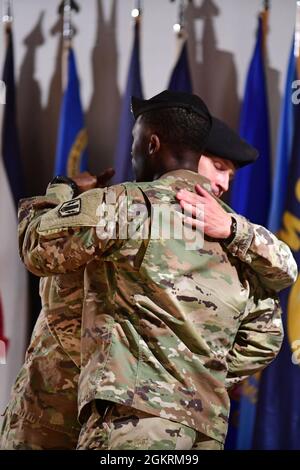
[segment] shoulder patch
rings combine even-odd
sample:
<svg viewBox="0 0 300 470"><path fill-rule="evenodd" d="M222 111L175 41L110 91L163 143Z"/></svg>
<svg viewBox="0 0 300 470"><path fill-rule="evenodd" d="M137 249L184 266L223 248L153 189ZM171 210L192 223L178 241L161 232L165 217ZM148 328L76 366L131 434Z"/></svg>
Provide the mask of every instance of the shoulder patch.
<svg viewBox="0 0 300 470"><path fill-rule="evenodd" d="M81 200L79 199L74 199L63 203L58 212L59 216L61 217L65 217L77 215L81 212Z"/></svg>

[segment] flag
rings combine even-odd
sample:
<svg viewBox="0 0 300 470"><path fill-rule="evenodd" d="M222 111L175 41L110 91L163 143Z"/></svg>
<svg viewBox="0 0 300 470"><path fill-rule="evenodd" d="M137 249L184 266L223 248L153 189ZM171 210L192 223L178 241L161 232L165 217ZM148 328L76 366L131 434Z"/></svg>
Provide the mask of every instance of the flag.
<svg viewBox="0 0 300 470"><path fill-rule="evenodd" d="M134 124L134 119L131 112L131 96L134 96L138 98L143 98L140 64L140 20L138 19L135 24L134 33L134 40L130 63L127 79L127 83L122 103L118 139L115 157L115 175L113 179L114 184L133 180L133 172L131 158L132 136L132 131Z"/></svg>
<svg viewBox="0 0 300 470"><path fill-rule="evenodd" d="M267 226L270 205L271 185L270 135L266 84L264 68L262 19L259 17L259 23L256 43L254 53L250 65L247 78L244 98L241 111L239 131L241 137L258 149L260 155L257 161L253 164L239 170L237 173L233 183L231 197L231 205L236 212L245 216L253 222L262 225Z"/></svg>
<svg viewBox="0 0 300 470"><path fill-rule="evenodd" d="M285 333L282 349L277 357L269 367L263 372L261 380L258 399L254 438L254 448L266 450L300 450L300 403L299 399L300 387L300 307L299 303L300 285L300 276L291 288L284 290L280 295ZM271 226L278 228L278 218L281 217L280 229L276 234L289 245L297 262L298 270L300 265L300 203L299 183L300 173L300 104L293 104L292 97L293 92L292 85L293 80L296 76L296 59L291 55L289 65L281 118L280 135L278 144L277 165L277 171L283 171L286 181L278 174L275 179L274 194L278 192L283 199L283 204L278 198L278 208L274 205L272 215Z"/></svg>
<svg viewBox="0 0 300 470"><path fill-rule="evenodd" d="M285 201L285 197L287 190L289 165L292 152L292 147L294 128L294 107L291 98L292 82L297 79L296 72L296 63L294 55L294 40L293 38L290 54L283 101L281 112L278 138L275 171L271 205L269 217L269 229L275 233L280 228Z"/></svg>
<svg viewBox="0 0 300 470"><path fill-rule="evenodd" d="M264 68L263 45L263 30L262 17L259 18L257 37L254 51L248 72L243 103L241 111L239 132L241 137L258 149L260 155L257 162L238 171L234 180L231 195L231 205L236 212L243 215L253 222L267 227L270 203L271 185L271 169L268 106L266 84ZM250 449L252 445L253 430L255 419L257 393L259 381L257 374L244 381L239 387L239 397L237 401L233 401L229 430L225 448L242 449ZM231 421L235 414L235 424Z"/></svg>
<svg viewBox="0 0 300 470"><path fill-rule="evenodd" d="M24 360L24 356L27 340L27 273L19 258L18 252L16 204L19 198L24 195L16 121L14 69L13 42L12 32L9 28L6 32L7 40L7 46L2 79L5 84L6 92L5 104L0 103L0 127L1 131L0 148L0 219L1 223L0 242L0 295L1 299L0 318L0 348L1 352L0 371L0 412L2 413L8 401L11 387Z"/></svg>
<svg viewBox="0 0 300 470"><path fill-rule="evenodd" d="M3 114L3 121L1 133L2 145L2 157L5 170L9 182L14 203L16 208L19 200L23 194L23 183L21 165L19 143L16 120L16 96L15 91L14 68L13 37L11 31L7 31L7 49L4 63L3 76L2 80L5 86L6 105Z"/></svg>
<svg viewBox="0 0 300 470"><path fill-rule="evenodd" d="M170 80L168 87L169 91L180 91L188 93L192 93L193 91L191 76L189 66L188 60L187 45L187 40L184 40L181 49L179 56L171 75Z"/></svg>
<svg viewBox="0 0 300 470"><path fill-rule="evenodd" d="M84 122L84 117L80 97L80 86L77 71L75 55L71 46L68 50L68 69L67 86L64 94L61 108L58 138L56 153L55 175L67 175L71 177L87 169L87 134Z"/></svg>

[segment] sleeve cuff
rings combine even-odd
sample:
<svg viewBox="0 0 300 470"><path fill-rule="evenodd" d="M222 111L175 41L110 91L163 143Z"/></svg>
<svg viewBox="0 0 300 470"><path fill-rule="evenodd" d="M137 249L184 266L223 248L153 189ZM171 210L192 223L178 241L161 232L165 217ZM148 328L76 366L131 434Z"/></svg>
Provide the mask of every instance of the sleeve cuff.
<svg viewBox="0 0 300 470"><path fill-rule="evenodd" d="M243 261L251 262L251 257L246 255L251 245L254 235L254 231L251 223L244 217L236 214L232 214L237 223L236 230L236 234L232 241L228 244L226 244L226 248L232 255L237 257Z"/></svg>

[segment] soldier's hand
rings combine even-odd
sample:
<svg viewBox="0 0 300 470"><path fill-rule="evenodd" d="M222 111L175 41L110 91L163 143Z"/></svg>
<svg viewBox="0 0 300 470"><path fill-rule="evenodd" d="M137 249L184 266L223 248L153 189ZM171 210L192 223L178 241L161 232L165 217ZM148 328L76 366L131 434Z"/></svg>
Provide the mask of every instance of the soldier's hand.
<svg viewBox="0 0 300 470"><path fill-rule="evenodd" d="M78 187L79 193L82 193L89 190L94 188L97 187L97 177L93 175L92 176L89 172L85 171L86 172L81 173L71 179L76 183Z"/></svg>
<svg viewBox="0 0 300 470"><path fill-rule="evenodd" d="M72 178L77 185L80 193L93 189L97 187L102 188L107 186L110 179L114 176L115 172L114 168L107 168L99 176L91 175L88 171L83 172Z"/></svg>
<svg viewBox="0 0 300 470"><path fill-rule="evenodd" d="M212 197L204 188L197 184L195 188L198 194L189 191L184 189L179 191L176 196L185 212L185 223L187 223L198 229L203 229L204 234L212 238L221 239L225 239L230 236L231 226L231 215L224 210L217 200ZM201 213L200 220L196 218Z"/></svg>
<svg viewBox="0 0 300 470"><path fill-rule="evenodd" d="M115 170L112 168L107 168L98 176L97 177L97 187L101 188L107 186L109 181L114 175L115 174Z"/></svg>

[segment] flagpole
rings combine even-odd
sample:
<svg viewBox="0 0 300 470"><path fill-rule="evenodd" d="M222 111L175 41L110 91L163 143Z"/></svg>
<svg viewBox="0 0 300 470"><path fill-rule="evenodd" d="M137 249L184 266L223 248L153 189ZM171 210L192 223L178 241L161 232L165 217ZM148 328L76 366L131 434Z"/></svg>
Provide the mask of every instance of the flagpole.
<svg viewBox="0 0 300 470"><path fill-rule="evenodd" d="M64 0L63 17L63 38L62 61L62 86L64 91L67 85L68 75L68 53L72 43L73 34L72 17L71 0Z"/></svg>
<svg viewBox="0 0 300 470"><path fill-rule="evenodd" d="M62 15L63 21L63 28L62 35L63 39L62 62L62 88L64 91L67 85L68 75L67 71L68 55L69 50L72 45L72 41L75 33L75 29L72 22L73 11L79 12L79 7L77 3L73 0L62 0L59 6L58 11L59 14Z"/></svg>
<svg viewBox="0 0 300 470"><path fill-rule="evenodd" d="M132 9L131 14L131 15L134 20L134 29L136 29L140 32L137 34L140 34L141 21L142 15L142 0L136 0L135 3L135 7ZM133 33L136 34L136 33L137 32Z"/></svg>
<svg viewBox="0 0 300 470"><path fill-rule="evenodd" d="M136 0L135 8L133 8L131 12L131 16L134 18L136 26L137 25L139 25L141 21L142 9L142 1L140 0Z"/></svg>
<svg viewBox="0 0 300 470"><path fill-rule="evenodd" d="M185 2L184 0L180 0L178 12L178 21L173 26L173 30L176 35L177 41L176 59L175 62L176 63L181 53L184 44L187 39L187 33L185 27Z"/></svg>

